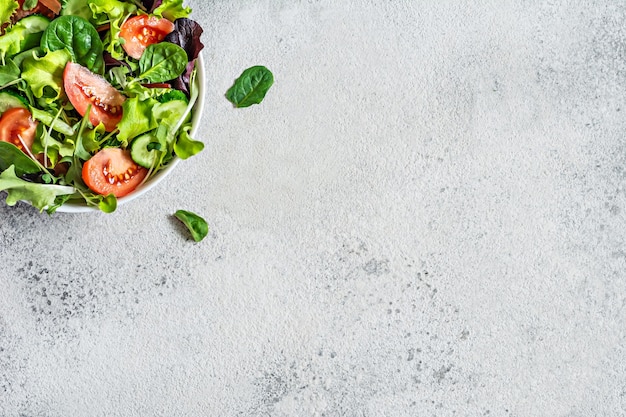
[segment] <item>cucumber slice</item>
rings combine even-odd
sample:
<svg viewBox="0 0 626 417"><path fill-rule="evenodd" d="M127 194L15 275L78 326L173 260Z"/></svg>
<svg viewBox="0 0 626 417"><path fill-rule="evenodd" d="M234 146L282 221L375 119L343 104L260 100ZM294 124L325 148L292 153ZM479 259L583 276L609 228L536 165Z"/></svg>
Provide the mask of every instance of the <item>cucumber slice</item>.
<svg viewBox="0 0 626 417"><path fill-rule="evenodd" d="M146 168L151 168L155 163L156 159L160 156L161 150L164 150L165 144L160 142L154 135L147 133L134 139L131 144L131 158L139 165Z"/></svg>
<svg viewBox="0 0 626 417"><path fill-rule="evenodd" d="M9 109L14 108L28 108L27 100L15 93L4 91L2 92L0 92L0 115Z"/></svg>

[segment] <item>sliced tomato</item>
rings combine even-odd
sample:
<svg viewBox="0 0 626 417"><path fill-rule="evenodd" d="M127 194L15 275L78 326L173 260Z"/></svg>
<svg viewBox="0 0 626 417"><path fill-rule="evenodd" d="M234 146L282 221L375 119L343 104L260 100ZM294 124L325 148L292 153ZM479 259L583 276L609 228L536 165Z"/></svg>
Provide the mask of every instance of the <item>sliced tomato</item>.
<svg viewBox="0 0 626 417"><path fill-rule="evenodd" d="M103 123L107 132L111 132L115 130L122 117L122 105L126 98L100 75L93 73L86 68L76 63L69 62L65 67L63 79L65 91L71 103L81 116L85 115L90 104L91 110L89 116L90 122L95 126Z"/></svg>
<svg viewBox="0 0 626 417"><path fill-rule="evenodd" d="M138 185L142 183L148 172L146 168L138 166L132 159L129 151L116 148L104 148L97 153L83 165L82 176L84 182L93 192L103 195L113 194L117 197L125 196L136 189Z"/></svg>
<svg viewBox="0 0 626 417"><path fill-rule="evenodd" d="M120 37L124 39L123 47L127 54L133 58L140 59L147 46L160 42L170 33L175 30L175 25L170 21L164 18L159 18L154 16L140 15L128 19L122 25L120 29Z"/></svg>
<svg viewBox="0 0 626 417"><path fill-rule="evenodd" d="M4 112L0 118L0 141L12 143L25 153L30 156L33 144L35 140L37 126L37 122L33 120L30 112L24 108L13 108Z"/></svg>

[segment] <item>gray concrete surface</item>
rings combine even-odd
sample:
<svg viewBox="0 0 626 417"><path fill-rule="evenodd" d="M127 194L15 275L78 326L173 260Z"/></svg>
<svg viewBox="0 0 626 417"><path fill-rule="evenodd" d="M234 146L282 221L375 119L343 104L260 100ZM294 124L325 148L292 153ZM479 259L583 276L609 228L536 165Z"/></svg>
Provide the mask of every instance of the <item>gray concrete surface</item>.
<svg viewBox="0 0 626 417"><path fill-rule="evenodd" d="M82 416L270 416L385 417L424 416L581 417L626 415L626 12L623 1L549 2L542 1L282 0L190 1L206 30L207 106L200 136L208 148L199 156L184 162L159 188L111 214L41 215L27 205L0 206L0 416L41 417ZM262 105L239 111L232 108L222 95L244 68L258 64L269 66L277 81ZM170 215L181 207L206 216L212 232L200 245L190 241Z"/></svg>

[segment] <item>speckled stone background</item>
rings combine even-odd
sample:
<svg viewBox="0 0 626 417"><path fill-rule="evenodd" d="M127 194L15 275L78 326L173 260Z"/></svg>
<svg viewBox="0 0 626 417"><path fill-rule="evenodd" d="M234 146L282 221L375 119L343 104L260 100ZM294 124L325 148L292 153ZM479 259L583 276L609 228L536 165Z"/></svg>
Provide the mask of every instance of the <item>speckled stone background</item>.
<svg viewBox="0 0 626 417"><path fill-rule="evenodd" d="M206 109L199 136L208 146L202 154L183 163L155 190L112 214L42 215L28 206L0 207L0 416L39 417L91 416L354 417L452 416L553 417L625 416L626 408L626 7L623 1L565 1L197 0L189 2L205 29L207 76ZM222 96L242 70L257 63L270 67L277 82L260 106L234 110ZM207 240L195 245L171 215L180 207L203 214L212 228Z"/></svg>

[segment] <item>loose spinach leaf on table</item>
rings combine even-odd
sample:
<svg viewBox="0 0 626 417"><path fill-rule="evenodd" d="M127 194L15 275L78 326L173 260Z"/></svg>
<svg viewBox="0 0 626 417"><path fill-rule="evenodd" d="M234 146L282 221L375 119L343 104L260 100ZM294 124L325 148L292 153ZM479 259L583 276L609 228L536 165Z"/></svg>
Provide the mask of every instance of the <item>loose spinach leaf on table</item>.
<svg viewBox="0 0 626 417"><path fill-rule="evenodd" d="M102 74L104 70L104 61L103 54L104 46L96 29L90 22L79 16L60 16L52 21L43 34L41 41L41 48L45 51L51 52L62 49L67 50L70 54L73 61L82 65L88 68L93 72Z"/></svg>
<svg viewBox="0 0 626 417"><path fill-rule="evenodd" d="M175 217L181 221L189 230L193 238L197 242L199 242L205 238L208 233L208 226L206 221L201 217L194 213L187 211L183 210L179 210L175 213Z"/></svg>
<svg viewBox="0 0 626 417"><path fill-rule="evenodd" d="M185 50L175 44L167 42L160 42L162 43L153 44L147 47L140 59L139 64L140 75L137 79L145 80L151 83L158 83L168 81L179 77L185 70L188 62Z"/></svg>
<svg viewBox="0 0 626 417"><path fill-rule="evenodd" d="M262 102L267 92L272 85L274 81L273 75L270 70L263 66L255 66L245 70L230 89L226 92L226 98L233 103L235 107L240 108L247 107Z"/></svg>

